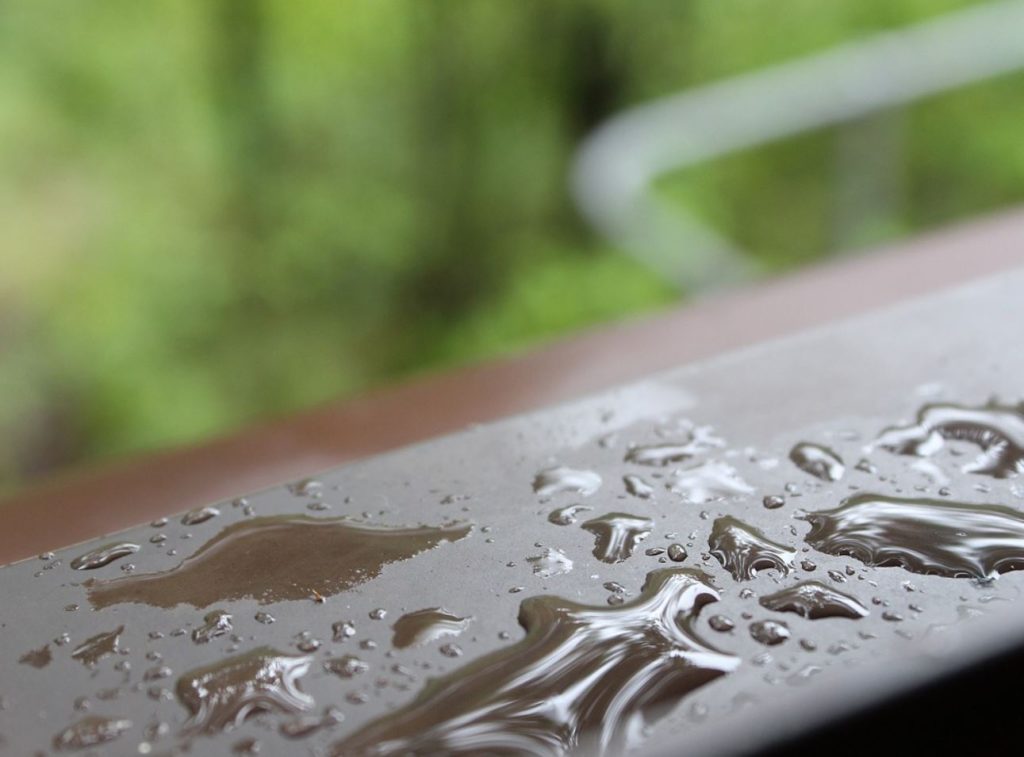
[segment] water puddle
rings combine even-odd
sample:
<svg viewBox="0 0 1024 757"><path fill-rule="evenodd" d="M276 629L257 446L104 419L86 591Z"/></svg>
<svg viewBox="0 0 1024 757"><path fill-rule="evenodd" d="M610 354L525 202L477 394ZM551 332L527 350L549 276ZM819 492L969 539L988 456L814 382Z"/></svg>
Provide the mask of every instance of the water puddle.
<svg viewBox="0 0 1024 757"><path fill-rule="evenodd" d="M410 705L369 724L334 746L333 755L459 754L561 753L577 747L593 751L617 753L635 744L646 725L688 693L738 667L738 659L706 645L691 629L700 608L719 597L702 573L683 569L652 571L638 599L616 607L590 607L552 596L532 597L521 604L519 619L527 634L521 642L478 659L430 683Z"/></svg>
<svg viewBox="0 0 1024 757"><path fill-rule="evenodd" d="M599 560L609 563L616 563L624 561L632 555L639 543L649 536L653 527L653 521L648 518L621 513L610 513L582 523L581 527L595 535L595 545L593 553Z"/></svg>
<svg viewBox="0 0 1024 757"><path fill-rule="evenodd" d="M404 614L392 626L393 631L392 644L396 649L426 644L445 636L458 635L468 627L473 618L460 617L442 608L428 608Z"/></svg>
<svg viewBox="0 0 1024 757"><path fill-rule="evenodd" d="M248 717L260 712L274 712L294 715L310 710L314 705L313 699L298 689L298 679L308 671L312 658L308 656L293 656L280 653L268 647L260 647L243 654L227 658L208 666L190 671L178 680L176 691L179 700L192 715L186 727L186 731L210 734L241 725Z"/></svg>
<svg viewBox="0 0 1024 757"><path fill-rule="evenodd" d="M129 601L167 608L186 603L198 607L247 597L265 603L287 600L324 598L342 592L378 576L385 565L407 559L444 542L454 542L467 536L471 527L463 523L436 527L382 527L341 519L318 519L305 516L293 515L252 518L226 527L180 565L161 573L135 575L120 579L87 583L89 599L97 609Z"/></svg>
<svg viewBox="0 0 1024 757"><path fill-rule="evenodd" d="M846 499L837 509L809 513L806 517L812 527L805 540L811 547L826 554L850 556L869 566L884 567L898 566L915 573L980 579L1024 568L1024 515L1009 508L996 505L974 505L927 499L906 499L865 493Z"/></svg>
<svg viewBox="0 0 1024 757"><path fill-rule="evenodd" d="M759 599L760 604L767 609L779 612L790 612L812 620L835 617L857 619L870 615L868 609L855 598L816 581L806 581Z"/></svg>
<svg viewBox="0 0 1024 757"><path fill-rule="evenodd" d="M733 577L737 581L751 580L759 571L775 569L785 576L792 570L796 555L795 551L768 539L757 530L732 517L723 517L715 520L709 540L709 551Z"/></svg>

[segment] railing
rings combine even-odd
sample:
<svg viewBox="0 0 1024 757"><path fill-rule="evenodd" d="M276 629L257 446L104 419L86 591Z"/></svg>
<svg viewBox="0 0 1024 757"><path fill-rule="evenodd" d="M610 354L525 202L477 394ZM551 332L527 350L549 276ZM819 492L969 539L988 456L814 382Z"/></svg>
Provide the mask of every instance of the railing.
<svg viewBox="0 0 1024 757"><path fill-rule="evenodd" d="M1024 67L1024 1L1008 0L953 13L898 31L884 33L818 54L656 100L625 111L599 126L579 148L571 178L576 203L589 222L606 238L682 289L703 289L755 275L754 265L735 244L677 205L670 206L651 190L658 176L789 136L845 122Z"/></svg>

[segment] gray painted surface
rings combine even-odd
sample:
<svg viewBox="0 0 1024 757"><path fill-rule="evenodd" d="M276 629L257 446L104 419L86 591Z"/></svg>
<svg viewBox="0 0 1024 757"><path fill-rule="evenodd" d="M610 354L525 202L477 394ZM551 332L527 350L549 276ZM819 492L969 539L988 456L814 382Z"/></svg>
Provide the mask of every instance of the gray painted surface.
<svg viewBox="0 0 1024 757"><path fill-rule="evenodd" d="M391 525L469 521L475 525L470 537L385 567L380 577L318 603L312 599L265 605L250 600L163 609L134 604L91 610L82 581L120 577L127 562L137 575L172 568L228 524L245 519L244 508L222 503L219 517L187 528L174 516L161 528L145 526L0 569L0 735L11 755L50 750L54 735L86 714L131 719L131 729L101 749L104 754L162 753L183 746L173 735L189 715L172 694L154 699L183 672L264 644L296 654L296 635L305 630L324 643L299 686L316 700L315 713L332 704L345 712L345 722L297 742L280 736L278 715L252 719L234 733L192 739L191 754L224 754L243 738L258 738L264 754L313 753L413 697L427 680L520 638L516 617L522 598L545 593L606 607L605 582L616 581L635 597L648 571L664 566L643 550L677 541L693 544L684 565L703 568L721 591L721 601L702 609L695 629L706 642L743 660L738 670L694 692L651 729L644 751L727 753L750 748L790 722L779 714L806 713L799 728L876 690L880 668L916 676L1001 638L998 612L1014 612L1024 573L1007 573L992 584L912 574L898 568L866 570L857 560L807 552L818 567L782 578L770 571L738 585L714 558L702 558L714 518L730 514L761 530L770 538L802 551L808 524L793 517L797 510L831 509L853 490L936 497L939 485L911 466L914 458L863 449L886 426L911 420L922 403L945 400L979 406L993 395L1012 402L1021 400L1024 273L1016 273L901 307L678 370L567 406L497 423L347 466L319 477L326 512L307 509L316 499L279 487L247 497L254 514L352 515ZM548 512L577 500L594 509L590 516L617 510L654 519L655 530L630 559L612 566L593 557L593 535L578 527L549 524ZM747 586L760 596L811 577L854 595L872 610L868 619L811 620L767 611L738 591ZM707 460L729 463L754 492L699 505L663 488L674 469ZM402 613L437 605L475 620L461 636L410 649L390 650L391 625ZM678 439L690 425L709 426L726 443L676 467L648 468L623 461L628 446ZM1024 508L1022 480L967 475L948 468L950 500ZM535 473L556 464L598 471L604 485L590 497L562 493L543 503L530 488ZM820 481L795 468L786 455L800 441L820 442L838 451L848 465L845 476L834 484ZM123 653L103 658L93 672L71 657L71 651L86 638L124 624ZM70 560L94 546L123 539L142 545L139 553L93 571L73 571ZM224 636L207 644L192 643L191 632L214 607L231 612L239 642ZM792 639L770 650L750 638L744 611L756 621L772 617L790 625ZM562 549L575 565L570 573L543 579L533 574L526 559L549 547ZM321 670L320 661L351 652L371 665L367 673L346 682ZM658 489L652 500L627 495L622 475L639 473ZM17 662L20 657L48 642L54 660L41 669ZM331 642L331 624L341 619L353 621L358 633L345 642ZM707 619L716 612L733 618L737 629L724 635L708 628ZM172 734L150 744L143 729L155 720L169 723ZM160 663L175 671L168 680L143 682L143 672ZM785 494L786 506L768 511L760 502L768 494ZM903 622L885 621L875 598L903 616ZM449 658L438 650L448 640L460 645L463 657ZM875 475L853 469L864 455L879 467ZM854 572L843 584L831 583L827 571ZM261 609L277 618L271 626L254 620ZM416 681L391 670L396 663L415 673ZM73 709L80 696L89 697L89 712ZM369 618L375 607L388 610L383 621ZM346 698L355 691L368 695L360 705ZM816 652L800 648L799 639L814 640ZM169 537L162 545L149 542L158 531ZM828 651L842 642L850 648L837 655ZM65 632L70 643L54 643Z"/></svg>

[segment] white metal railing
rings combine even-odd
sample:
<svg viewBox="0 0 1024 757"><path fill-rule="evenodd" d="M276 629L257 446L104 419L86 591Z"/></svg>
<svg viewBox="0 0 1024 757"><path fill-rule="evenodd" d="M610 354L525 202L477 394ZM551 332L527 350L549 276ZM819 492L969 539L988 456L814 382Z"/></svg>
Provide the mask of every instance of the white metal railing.
<svg viewBox="0 0 1024 757"><path fill-rule="evenodd" d="M681 288L698 289L742 279L754 273L752 264L735 245L677 205L670 205L653 194L652 184L661 175L774 140L842 122L1024 67L1024 1L1003 0L956 12L900 30L883 33L821 53L659 99L622 112L602 124L584 140L577 153L571 176L573 196L584 217L604 236Z"/></svg>

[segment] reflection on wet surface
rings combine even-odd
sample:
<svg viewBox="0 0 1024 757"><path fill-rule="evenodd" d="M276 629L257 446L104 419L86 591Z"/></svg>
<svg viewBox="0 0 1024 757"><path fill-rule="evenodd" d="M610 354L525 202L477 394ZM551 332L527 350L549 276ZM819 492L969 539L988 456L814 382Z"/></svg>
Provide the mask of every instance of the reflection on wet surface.
<svg viewBox="0 0 1024 757"><path fill-rule="evenodd" d="M470 526L457 524L439 527L394 528L374 526L341 519L317 519L305 516L272 516L249 519L227 527L177 567L163 573L135 575L111 581L94 582L89 588L88 598L97 609L132 601L167 608L183 603L202 608L218 602L250 597L264 603L329 596L363 583L379 575L385 565L410 558L441 543L460 540L469 534Z"/></svg>

